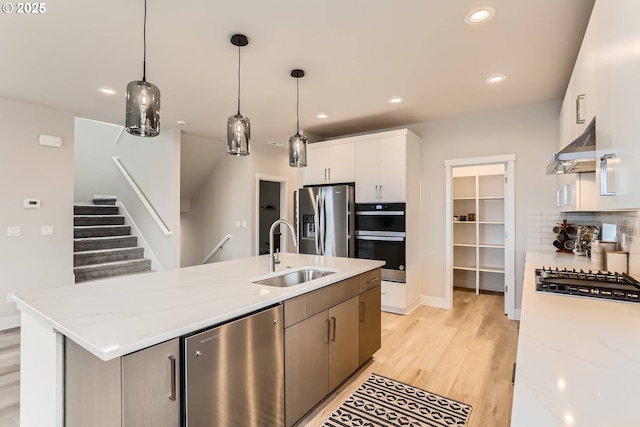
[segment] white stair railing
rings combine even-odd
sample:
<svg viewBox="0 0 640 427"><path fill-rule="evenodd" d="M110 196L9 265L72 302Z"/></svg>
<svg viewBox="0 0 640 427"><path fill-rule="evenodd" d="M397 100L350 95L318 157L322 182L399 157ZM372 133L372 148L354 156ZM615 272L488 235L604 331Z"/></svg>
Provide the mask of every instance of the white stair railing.
<svg viewBox="0 0 640 427"><path fill-rule="evenodd" d="M118 169L122 174L125 179L139 199L150 215L154 221L161 230L166 237L173 234L160 217L151 204L120 161L119 158L114 156L113 159Z"/></svg>
<svg viewBox="0 0 640 427"><path fill-rule="evenodd" d="M221 240L212 250L204 259L201 264L206 264L213 256L218 250L223 249L224 244L232 237L229 233L221 239Z"/></svg>

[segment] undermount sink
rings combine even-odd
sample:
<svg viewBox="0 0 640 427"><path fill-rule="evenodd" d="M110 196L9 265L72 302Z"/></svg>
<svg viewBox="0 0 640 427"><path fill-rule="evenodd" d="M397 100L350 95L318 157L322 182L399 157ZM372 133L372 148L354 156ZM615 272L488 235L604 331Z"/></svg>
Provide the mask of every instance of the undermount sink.
<svg viewBox="0 0 640 427"><path fill-rule="evenodd" d="M253 283L269 286L278 287L286 287L293 286L329 275L333 274L337 271L315 269L313 268L303 268L305 269L294 270L280 275L253 281Z"/></svg>

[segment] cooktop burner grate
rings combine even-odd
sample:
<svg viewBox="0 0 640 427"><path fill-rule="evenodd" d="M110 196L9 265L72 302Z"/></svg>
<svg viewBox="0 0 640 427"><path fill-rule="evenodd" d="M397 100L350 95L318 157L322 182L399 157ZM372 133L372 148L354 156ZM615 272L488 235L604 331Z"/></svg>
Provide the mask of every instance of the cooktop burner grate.
<svg viewBox="0 0 640 427"><path fill-rule="evenodd" d="M630 302L640 302L640 282L627 274L614 273L606 271L589 271L545 268L536 269L536 291L543 292L571 295Z"/></svg>

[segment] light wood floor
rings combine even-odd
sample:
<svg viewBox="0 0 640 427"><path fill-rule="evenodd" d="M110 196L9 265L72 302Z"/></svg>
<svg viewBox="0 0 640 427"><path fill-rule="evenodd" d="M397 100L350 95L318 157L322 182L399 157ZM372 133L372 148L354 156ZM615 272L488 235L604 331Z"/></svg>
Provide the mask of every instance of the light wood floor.
<svg viewBox="0 0 640 427"><path fill-rule="evenodd" d="M19 425L19 378L20 356L19 350L20 344L19 328L8 330L0 332L0 426L5 427L13 427Z"/></svg>
<svg viewBox="0 0 640 427"><path fill-rule="evenodd" d="M432 392L470 404L473 408L469 420L469 427L508 427L510 422L513 389L511 383L512 371L516 356L517 338L517 322L508 320L504 314L504 297L496 295L476 295L470 292L455 290L454 295L454 310L448 310L420 306L408 316L383 313L382 322L382 348L374 355L374 359L303 420L298 426L321 426L323 422L372 372L414 385Z"/></svg>
<svg viewBox="0 0 640 427"><path fill-rule="evenodd" d="M468 427L508 427L510 418L512 395L511 376L516 354L517 339L516 322L508 320L503 314L504 302L502 295L476 295L470 292L455 290L454 295L454 309L449 311L421 305L408 316L383 313L382 322L382 347L375 355L373 360L335 392L298 425L317 427L373 372L473 405ZM19 328L0 332L0 426L5 427L19 426Z"/></svg>

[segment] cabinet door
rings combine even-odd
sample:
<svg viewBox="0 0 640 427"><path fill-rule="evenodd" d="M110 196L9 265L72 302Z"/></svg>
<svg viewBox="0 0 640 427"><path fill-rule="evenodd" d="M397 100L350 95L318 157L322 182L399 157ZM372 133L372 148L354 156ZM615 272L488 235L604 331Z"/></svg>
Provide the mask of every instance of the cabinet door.
<svg viewBox="0 0 640 427"><path fill-rule="evenodd" d="M304 185L326 184L328 180L328 170L331 157L330 146L323 145L320 143L316 144L309 144L307 149L308 165L304 169Z"/></svg>
<svg viewBox="0 0 640 427"><path fill-rule="evenodd" d="M180 382L178 376L180 367L179 356L179 339L172 340L126 356L122 358L122 396L123 427L163 427L174 427L179 425L180 409Z"/></svg>
<svg viewBox="0 0 640 427"><path fill-rule="evenodd" d="M379 139L358 141L355 144L355 178L356 186L355 193L356 203L374 203L378 202L379 168Z"/></svg>
<svg viewBox="0 0 640 427"><path fill-rule="evenodd" d="M608 163L615 181L610 189L616 193L615 209L633 209L640 208L640 189L638 185L640 178L640 144L638 140L638 113L640 109L640 57L637 44L640 37L640 27L637 22L637 17L640 12L640 1L611 1L613 5L612 18L613 22L612 26L615 56L613 60L613 144L616 157Z"/></svg>
<svg viewBox="0 0 640 427"><path fill-rule="evenodd" d="M288 427L296 422L326 396L329 391L329 353L328 349L329 335L329 321L328 312L326 310L284 329L285 355L285 420Z"/></svg>
<svg viewBox="0 0 640 427"><path fill-rule="evenodd" d="M379 285L359 295L359 365L365 363L381 346L381 286Z"/></svg>
<svg viewBox="0 0 640 427"><path fill-rule="evenodd" d="M357 296L329 309L330 331L329 354L329 390L333 390L358 368L359 364L359 324L358 317L359 297Z"/></svg>
<svg viewBox="0 0 640 427"><path fill-rule="evenodd" d="M355 142L339 144L330 146L330 158L328 174L328 180L332 183L346 183L355 181Z"/></svg>
<svg viewBox="0 0 640 427"><path fill-rule="evenodd" d="M391 138L379 140L379 186L379 201L393 203L391 202L402 203L406 202L406 139L403 135Z"/></svg>
<svg viewBox="0 0 640 427"><path fill-rule="evenodd" d="M579 175L577 174L558 174L559 188L559 206L561 212L572 212L577 210L577 195L577 182Z"/></svg>

